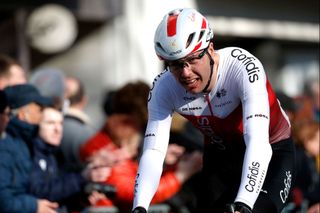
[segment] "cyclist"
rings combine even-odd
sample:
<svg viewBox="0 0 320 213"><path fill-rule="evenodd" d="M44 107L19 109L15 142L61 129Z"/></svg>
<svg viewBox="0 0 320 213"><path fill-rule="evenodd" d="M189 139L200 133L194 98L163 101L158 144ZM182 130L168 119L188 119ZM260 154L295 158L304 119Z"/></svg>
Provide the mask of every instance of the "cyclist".
<svg viewBox="0 0 320 213"><path fill-rule="evenodd" d="M218 50L214 50L213 32L206 18L197 11L190 8L173 10L164 16L155 33L155 50L160 59L164 60L167 68L155 78L149 95L148 110L149 114L148 123L145 135L143 152L136 178L133 212L146 212L157 188L168 143L170 126L173 112L177 112L192 122L205 136L204 156L201 187L197 212L247 212L272 213L279 212L283 209L290 191L294 170L294 147L291 137L290 124L287 117L282 109L266 76L263 66L257 58L244 49L236 47L229 47Z"/></svg>

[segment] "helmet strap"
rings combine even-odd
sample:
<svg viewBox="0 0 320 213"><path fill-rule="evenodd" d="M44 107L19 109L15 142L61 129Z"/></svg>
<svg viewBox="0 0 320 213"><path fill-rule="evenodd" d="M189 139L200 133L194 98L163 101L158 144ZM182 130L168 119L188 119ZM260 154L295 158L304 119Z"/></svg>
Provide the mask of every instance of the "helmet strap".
<svg viewBox="0 0 320 213"><path fill-rule="evenodd" d="M213 71L213 69L214 61L208 52L207 53L208 57L210 61L210 75L207 83L205 87L202 91L204 93L208 92L207 90L211 82Z"/></svg>

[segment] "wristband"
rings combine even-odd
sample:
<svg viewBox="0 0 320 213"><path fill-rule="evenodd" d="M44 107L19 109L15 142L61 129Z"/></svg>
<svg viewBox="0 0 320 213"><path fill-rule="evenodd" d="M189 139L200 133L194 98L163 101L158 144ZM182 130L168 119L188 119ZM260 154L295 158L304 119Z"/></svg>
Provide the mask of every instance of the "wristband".
<svg viewBox="0 0 320 213"><path fill-rule="evenodd" d="M131 213L147 213L147 212L145 208L138 206L140 207L136 207Z"/></svg>

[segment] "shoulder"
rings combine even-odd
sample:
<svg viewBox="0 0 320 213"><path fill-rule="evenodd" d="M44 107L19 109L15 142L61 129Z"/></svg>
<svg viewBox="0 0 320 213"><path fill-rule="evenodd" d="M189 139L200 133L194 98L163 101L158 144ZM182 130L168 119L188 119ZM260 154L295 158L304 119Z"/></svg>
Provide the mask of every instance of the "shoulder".
<svg viewBox="0 0 320 213"><path fill-rule="evenodd" d="M229 54L235 56L235 55L251 53L249 51L240 47L237 47L233 46L231 47L227 47L216 50L218 52L221 54Z"/></svg>
<svg viewBox="0 0 320 213"><path fill-rule="evenodd" d="M253 54L246 50L242 48L238 47L225 47L227 48L220 49L216 51L222 58L234 59L234 60L244 64L247 63L249 63L249 61L253 61L257 60L257 59Z"/></svg>
<svg viewBox="0 0 320 213"><path fill-rule="evenodd" d="M264 73L264 69L262 64L258 58L248 51L242 48L238 47L228 47L216 51L219 54L222 66L222 67L230 72L235 74L237 76L241 73L245 73L253 78L252 75L257 74L255 76L259 74L263 74ZM252 78L250 81L254 81Z"/></svg>
<svg viewBox="0 0 320 213"><path fill-rule="evenodd" d="M175 80L173 75L171 74L169 70L166 69L154 78L154 80L150 89L149 97L148 99L150 102L151 98L158 97L156 98L161 98L169 95L172 93L169 91L173 91L177 90L174 88L178 87L178 85Z"/></svg>
<svg viewBox="0 0 320 213"><path fill-rule="evenodd" d="M173 76L168 69L166 69L163 71L154 78L151 89L155 87L166 87L167 85L171 85L171 82L174 81L174 77Z"/></svg>
<svg viewBox="0 0 320 213"><path fill-rule="evenodd" d="M18 143L20 142L16 140L20 140L16 138L13 138L11 135L7 134L6 135L3 139L0 140L0 150L15 150L17 146L17 142Z"/></svg>

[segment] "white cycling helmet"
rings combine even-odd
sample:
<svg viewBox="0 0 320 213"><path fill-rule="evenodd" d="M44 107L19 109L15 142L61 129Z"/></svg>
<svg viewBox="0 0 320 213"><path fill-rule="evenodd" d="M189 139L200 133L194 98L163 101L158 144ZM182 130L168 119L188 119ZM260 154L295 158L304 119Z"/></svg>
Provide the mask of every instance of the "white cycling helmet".
<svg viewBox="0 0 320 213"><path fill-rule="evenodd" d="M166 60L177 60L183 58L191 53L205 48L209 46L210 41L213 37L213 32L206 18L194 9L188 8L184 8L182 9L176 9L171 11L165 15L163 19L160 23L156 31L154 39L155 49L156 53L161 59Z"/></svg>

